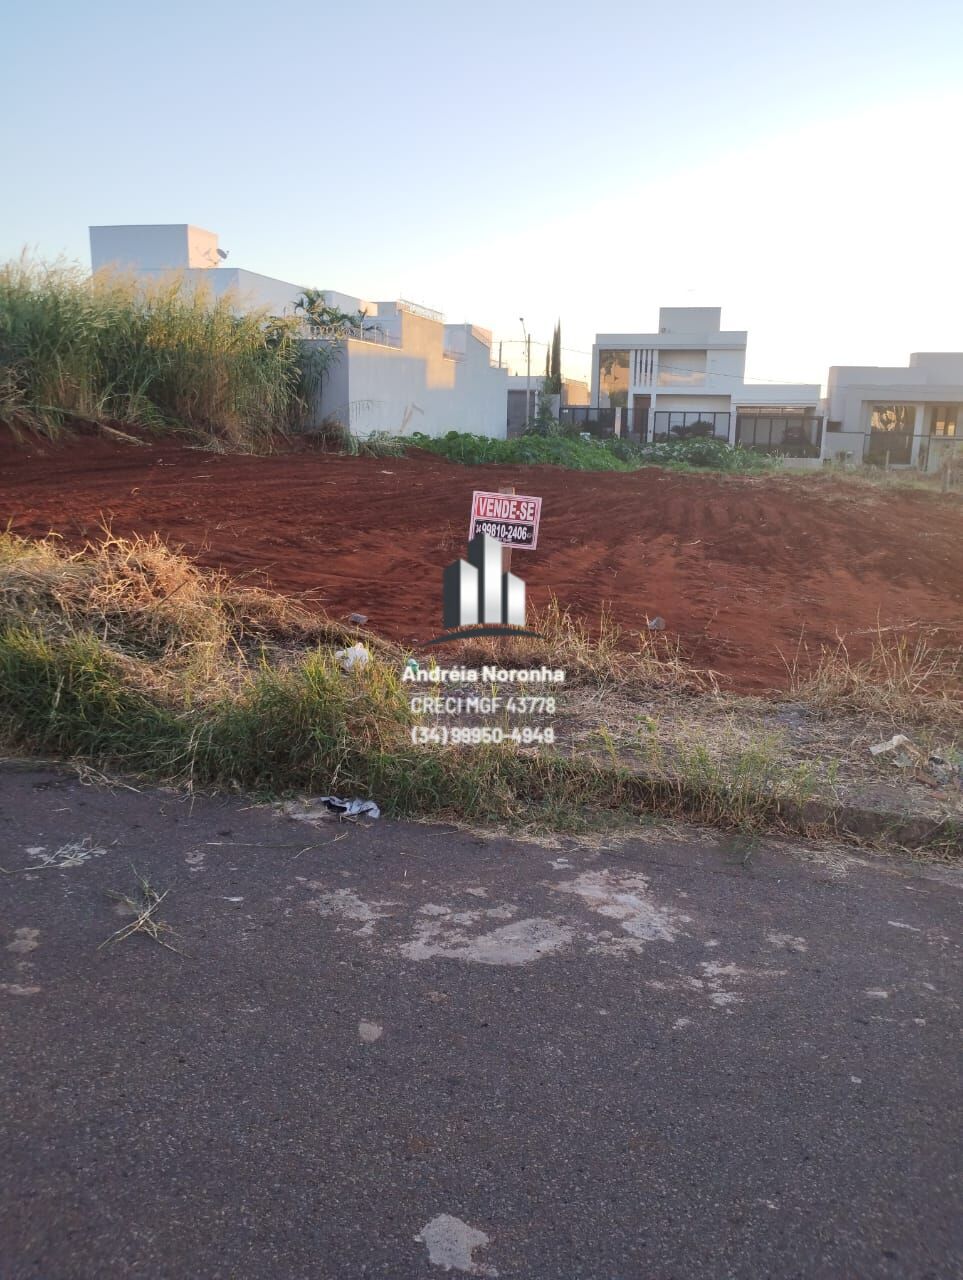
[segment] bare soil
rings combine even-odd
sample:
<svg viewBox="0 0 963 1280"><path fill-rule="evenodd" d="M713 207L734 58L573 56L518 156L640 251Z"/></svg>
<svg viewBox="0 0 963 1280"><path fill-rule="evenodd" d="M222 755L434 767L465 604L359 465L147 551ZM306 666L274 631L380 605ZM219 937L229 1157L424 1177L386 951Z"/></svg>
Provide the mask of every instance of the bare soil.
<svg viewBox="0 0 963 1280"><path fill-rule="evenodd" d="M878 492L870 487L784 476L755 478L681 474L652 469L630 474L582 473L551 467L459 466L419 452L403 459L350 458L309 451L261 457L215 454L168 440L139 447L88 436L55 445L0 436L0 522L19 533L37 535L53 530L73 544L95 537L106 522L118 535L157 533L212 567L295 596L337 617L360 611L374 630L394 640L418 644L440 631L441 569L464 551L472 489L509 485L544 498L538 550L515 552L513 568L527 581L530 601L539 608L554 594L576 613L596 620L606 606L617 624L637 632L658 614L692 663L713 668L738 692L786 688L787 666L803 642L811 655L842 636L856 658L868 653L876 628L929 628L937 643L963 643L963 505L958 497L910 490Z"/></svg>

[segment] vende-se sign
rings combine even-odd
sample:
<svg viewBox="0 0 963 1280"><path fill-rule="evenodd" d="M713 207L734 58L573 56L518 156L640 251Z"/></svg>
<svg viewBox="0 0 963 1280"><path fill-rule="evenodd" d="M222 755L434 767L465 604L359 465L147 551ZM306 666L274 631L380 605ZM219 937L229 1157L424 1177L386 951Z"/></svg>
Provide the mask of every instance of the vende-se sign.
<svg viewBox="0 0 963 1280"><path fill-rule="evenodd" d="M480 533L485 533L507 546L522 549L536 549L542 499L539 497L480 491L475 491L473 495L469 533L469 541Z"/></svg>

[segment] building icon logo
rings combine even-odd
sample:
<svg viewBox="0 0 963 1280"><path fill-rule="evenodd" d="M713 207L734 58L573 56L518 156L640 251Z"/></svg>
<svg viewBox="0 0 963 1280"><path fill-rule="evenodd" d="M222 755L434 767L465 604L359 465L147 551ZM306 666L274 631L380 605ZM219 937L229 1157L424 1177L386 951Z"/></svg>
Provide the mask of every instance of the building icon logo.
<svg viewBox="0 0 963 1280"><path fill-rule="evenodd" d="M429 643L485 636L521 635L534 637L537 633L525 629L526 613L525 581L510 572L502 570L502 544L488 534L478 533L468 544L468 559L451 562L443 571L443 626L453 633L438 637Z"/></svg>

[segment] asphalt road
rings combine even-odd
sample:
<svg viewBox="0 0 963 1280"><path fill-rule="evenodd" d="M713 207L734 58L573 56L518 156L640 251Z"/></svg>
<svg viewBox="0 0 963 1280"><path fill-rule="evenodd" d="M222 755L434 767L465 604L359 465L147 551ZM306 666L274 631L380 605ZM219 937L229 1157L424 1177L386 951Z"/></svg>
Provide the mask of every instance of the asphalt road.
<svg viewBox="0 0 963 1280"><path fill-rule="evenodd" d="M546 1280L585 1277L953 1277L963 1274L960 1207L960 874L766 841L754 848L702 833L647 830L628 840L517 842L413 823L307 824L246 802L86 786L67 773L6 766L0 775L0 915L0 1039L3 1063L0 1172L1 1280L420 1278L467 1274ZM134 892L137 871L166 896L157 912L174 952L141 933L100 948L106 937L132 920L106 891Z"/></svg>

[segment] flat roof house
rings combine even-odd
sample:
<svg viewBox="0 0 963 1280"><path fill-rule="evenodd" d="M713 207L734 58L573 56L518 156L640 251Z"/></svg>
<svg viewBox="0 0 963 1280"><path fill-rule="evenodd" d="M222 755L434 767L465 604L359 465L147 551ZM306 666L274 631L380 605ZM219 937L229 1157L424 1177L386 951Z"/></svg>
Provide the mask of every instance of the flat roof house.
<svg viewBox="0 0 963 1280"><path fill-rule="evenodd" d="M592 422L640 440L657 441L707 436L792 457L818 459L820 454L820 387L816 384L746 384L745 379L747 332L721 329L721 307L662 307L656 332L598 334L593 347L591 406L585 410L568 410L569 420Z"/></svg>
<svg viewBox="0 0 963 1280"><path fill-rule="evenodd" d="M935 473L963 437L963 353L911 353L907 367L861 366L834 366L829 369L824 457L832 460L858 462L897 467L915 467Z"/></svg>
<svg viewBox="0 0 963 1280"><path fill-rule="evenodd" d="M215 298L233 292L247 309L266 307L275 315L292 314L297 300L304 291L304 286L223 264L229 254L220 248L218 234L189 224L145 224L137 225L93 226L89 228L92 271L96 273L103 270L114 271L150 280L159 280L176 274L189 286L208 288Z"/></svg>
<svg viewBox="0 0 963 1280"><path fill-rule="evenodd" d="M364 323L321 334L305 324L305 340L333 347L336 354L321 387L316 413L317 419L334 419L364 437L374 431L442 433L453 430L505 437L506 431L507 372L492 362L491 333L472 324L446 324L441 313L404 300L375 303L334 290L322 290L326 303L353 317L364 311ZM216 233L188 224L150 224L89 227L92 271L113 270L151 281L175 275L189 288L207 288L215 298L231 293L242 310L266 308L270 315L293 315L306 286L223 265L227 256Z"/></svg>

